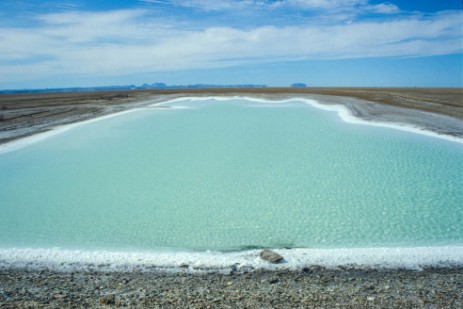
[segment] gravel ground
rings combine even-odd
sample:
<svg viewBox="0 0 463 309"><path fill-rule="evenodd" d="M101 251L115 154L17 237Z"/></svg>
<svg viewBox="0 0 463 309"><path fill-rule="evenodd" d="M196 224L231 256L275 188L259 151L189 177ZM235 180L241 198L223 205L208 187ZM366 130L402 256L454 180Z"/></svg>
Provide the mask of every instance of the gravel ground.
<svg viewBox="0 0 463 309"><path fill-rule="evenodd" d="M342 268L333 270L316 267L312 267L299 271L265 271L259 270L243 274L199 274L143 272L63 272L16 270L0 270L0 308L90 308L127 307L138 308L142 307L157 308L463 308L463 269L427 269L423 271L399 270L365 270Z"/></svg>

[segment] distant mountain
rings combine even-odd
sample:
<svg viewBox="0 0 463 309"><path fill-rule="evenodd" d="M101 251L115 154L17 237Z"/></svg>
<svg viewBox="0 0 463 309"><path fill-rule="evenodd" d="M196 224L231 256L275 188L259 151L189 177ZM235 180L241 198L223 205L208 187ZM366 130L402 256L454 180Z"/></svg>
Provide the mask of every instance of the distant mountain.
<svg viewBox="0 0 463 309"><path fill-rule="evenodd" d="M265 85L246 84L238 85L226 85L206 84L202 84L180 85L168 85L164 83L160 83L158 82L150 85L148 84L144 84L133 89L199 89L222 88L263 88L268 87Z"/></svg>
<svg viewBox="0 0 463 309"><path fill-rule="evenodd" d="M146 83L140 86L131 85L115 86L86 87L53 88L39 89L30 89L8 90L0 90L0 93L36 93L59 92L84 92L97 91L120 90L137 90L160 89L196 89L219 88L264 88L268 86L264 85L247 84L239 85L223 85L203 84L181 85L168 85L161 82L157 82L152 84L148 84Z"/></svg>
<svg viewBox="0 0 463 309"><path fill-rule="evenodd" d="M80 87L58 88L53 88L33 89L29 89L7 90L0 90L0 93L36 93L59 92L88 92L95 91L118 90L125 90L136 89L136 86L132 85L126 86L111 86L89 87Z"/></svg>

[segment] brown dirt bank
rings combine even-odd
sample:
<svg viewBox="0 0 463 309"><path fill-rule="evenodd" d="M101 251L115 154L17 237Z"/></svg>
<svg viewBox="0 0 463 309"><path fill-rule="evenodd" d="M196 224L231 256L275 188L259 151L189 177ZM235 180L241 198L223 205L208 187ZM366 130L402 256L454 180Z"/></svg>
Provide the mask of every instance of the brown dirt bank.
<svg viewBox="0 0 463 309"><path fill-rule="evenodd" d="M307 88L299 89L289 88L295 93L316 94L337 96L352 97L360 99L404 108L415 109L434 113L441 114L463 119L463 89L459 88Z"/></svg>
<svg viewBox="0 0 463 309"><path fill-rule="evenodd" d="M57 93L48 93L4 94L0 94L0 144L38 133L47 131L57 126L63 125L92 118L124 110L135 106L151 95L145 92L123 91L116 92L79 92Z"/></svg>
<svg viewBox="0 0 463 309"><path fill-rule="evenodd" d="M214 94L219 95L238 94L289 95L301 95L312 94L347 97L351 97L363 100L399 107L411 109L416 109L433 113L441 114L463 119L463 88L352 88L342 87L334 88L330 87L304 88L285 88L260 88L238 89L196 89L174 90L166 90L156 91L157 94L188 94L203 95Z"/></svg>
<svg viewBox="0 0 463 309"><path fill-rule="evenodd" d="M407 270L388 270L328 269L312 267L299 272L285 271L256 271L240 275L202 274L142 273L62 272L15 270L0 270L0 308L93 308L97 307L168 308L463 308L463 269L430 269L418 272Z"/></svg>
<svg viewBox="0 0 463 309"><path fill-rule="evenodd" d="M149 99L161 101L169 98L193 95L198 96L205 95L245 95L274 97L274 98L305 95L319 95L349 97L377 103L387 106L430 112L435 114L449 116L458 119L463 119L463 91L459 88L440 89L434 88L250 88L246 89L191 89L169 90L137 90L86 92L46 93L0 94L0 144L41 132L47 131L57 126L84 120L145 105ZM446 130L438 129L436 130L445 134ZM452 136L457 134L449 132Z"/></svg>

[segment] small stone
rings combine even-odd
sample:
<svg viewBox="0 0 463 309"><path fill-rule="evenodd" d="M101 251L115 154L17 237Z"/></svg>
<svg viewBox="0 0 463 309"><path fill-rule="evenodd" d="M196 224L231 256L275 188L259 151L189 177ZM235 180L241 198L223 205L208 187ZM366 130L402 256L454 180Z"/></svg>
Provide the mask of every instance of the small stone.
<svg viewBox="0 0 463 309"><path fill-rule="evenodd" d="M271 278L269 281L270 284L273 284L278 283L279 279L278 281L278 278L274 277L275 278Z"/></svg>
<svg viewBox="0 0 463 309"><path fill-rule="evenodd" d="M309 267L305 267L302 269L303 273L310 274L308 273L312 273L312 271Z"/></svg>
<svg viewBox="0 0 463 309"><path fill-rule="evenodd" d="M265 260L271 263L278 263L282 261L283 259L283 257L277 253L273 251L269 250L262 250L259 255L261 259Z"/></svg>
<svg viewBox="0 0 463 309"><path fill-rule="evenodd" d="M110 305L115 304L115 296L113 295L109 295L104 297L103 297L99 299L100 304L105 304Z"/></svg>

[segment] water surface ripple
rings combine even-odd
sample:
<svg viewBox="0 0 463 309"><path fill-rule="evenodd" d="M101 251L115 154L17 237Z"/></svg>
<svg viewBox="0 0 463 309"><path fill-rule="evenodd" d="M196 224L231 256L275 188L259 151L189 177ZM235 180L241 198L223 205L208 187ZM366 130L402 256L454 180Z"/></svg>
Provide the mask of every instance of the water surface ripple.
<svg viewBox="0 0 463 309"><path fill-rule="evenodd" d="M0 247L130 250L160 250L164 249L233 251L254 248L341 248L446 246L463 244L463 166L462 161L463 145L427 136L385 128L345 123L336 113L318 109L296 100L277 104L234 99L219 101L210 99L199 101L184 100L170 103L171 108L148 108L76 127L26 147L0 155Z"/></svg>

